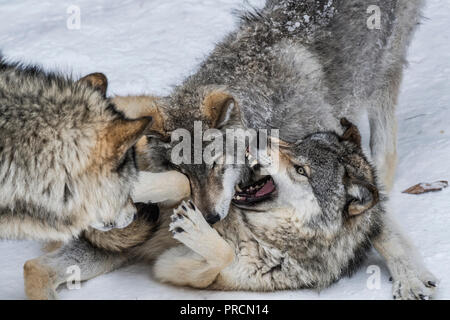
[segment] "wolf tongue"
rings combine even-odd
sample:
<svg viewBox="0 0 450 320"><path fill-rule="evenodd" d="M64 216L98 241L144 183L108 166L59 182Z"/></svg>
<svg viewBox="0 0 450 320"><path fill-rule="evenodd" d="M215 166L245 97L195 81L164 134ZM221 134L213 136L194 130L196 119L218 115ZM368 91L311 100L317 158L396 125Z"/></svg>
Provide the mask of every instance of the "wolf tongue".
<svg viewBox="0 0 450 320"><path fill-rule="evenodd" d="M269 194L274 191L275 187L275 186L272 180L269 180L255 195L255 197L262 197L268 194Z"/></svg>

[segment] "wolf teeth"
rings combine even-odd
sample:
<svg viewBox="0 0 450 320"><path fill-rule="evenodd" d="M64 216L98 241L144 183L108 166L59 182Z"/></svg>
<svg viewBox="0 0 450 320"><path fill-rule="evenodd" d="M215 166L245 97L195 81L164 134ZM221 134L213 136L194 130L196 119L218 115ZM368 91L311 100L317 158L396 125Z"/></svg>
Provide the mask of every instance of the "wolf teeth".
<svg viewBox="0 0 450 320"><path fill-rule="evenodd" d="M238 192L242 192L242 189L238 186L240 185L236 185L235 188L236 191Z"/></svg>
<svg viewBox="0 0 450 320"><path fill-rule="evenodd" d="M251 168L255 167L258 163L259 163L257 159L250 154L249 151L246 151L245 155L249 162Z"/></svg>

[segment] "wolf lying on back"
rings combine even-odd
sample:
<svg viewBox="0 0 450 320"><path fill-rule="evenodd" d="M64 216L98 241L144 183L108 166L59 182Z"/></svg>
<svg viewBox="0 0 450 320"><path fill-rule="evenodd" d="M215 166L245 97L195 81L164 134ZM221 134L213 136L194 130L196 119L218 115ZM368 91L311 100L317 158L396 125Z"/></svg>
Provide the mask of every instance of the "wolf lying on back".
<svg viewBox="0 0 450 320"><path fill-rule="evenodd" d="M149 207L130 227L75 241L52 253L28 262L25 266L25 281L27 295L33 299L56 298L56 288L66 281L68 267L75 264L81 268L81 280L87 280L115 269L131 261L146 261L154 263L154 274L157 279L177 285L220 290L242 290L265 291L304 288L323 289L356 269L373 243L385 257L396 281L394 296L400 299L426 299L432 295L436 280L424 270L416 282L404 281L403 268L416 267L407 263L408 249L401 240L393 243L404 256L400 264L385 246L387 237L392 237L389 225L385 225L384 199L378 193L374 171L362 153L358 129L347 122L343 122L348 128L342 138L331 132L313 134L293 145L282 144L279 155L272 150L274 158L280 156L280 162L277 170L272 172L271 180L277 187L277 191L268 198L250 206L236 202L226 219L211 227L205 220L201 212L191 201L182 203L171 216L171 209L163 209L158 220L158 209ZM122 249L121 245L133 239L148 239L130 249ZM248 187L242 191L257 194ZM270 164L265 168L271 172Z"/></svg>
<svg viewBox="0 0 450 320"><path fill-rule="evenodd" d="M101 74L90 75L77 82L56 74L45 73L37 68L28 68L15 64L8 64L0 59L0 238L17 239L29 238L47 240L68 240L90 227L107 230L113 227L124 227L133 221L136 210L130 198L132 183L138 174L134 159L134 145L149 125L151 118L129 120L115 110L114 104L105 97L106 81Z"/></svg>

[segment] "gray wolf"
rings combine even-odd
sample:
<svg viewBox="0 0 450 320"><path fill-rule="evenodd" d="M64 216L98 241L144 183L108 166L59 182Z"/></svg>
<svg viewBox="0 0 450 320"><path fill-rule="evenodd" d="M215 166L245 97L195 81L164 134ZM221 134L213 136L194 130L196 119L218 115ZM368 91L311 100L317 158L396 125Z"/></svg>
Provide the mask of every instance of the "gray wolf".
<svg viewBox="0 0 450 320"><path fill-rule="evenodd" d="M76 264L81 270L82 280L87 280L131 262L140 261L152 263L155 277L161 281L177 285L218 290L238 290L267 291L306 288L322 289L356 270L373 243L387 260L395 281L394 297L400 299L426 299L432 296L436 281L425 269L416 274L417 266L409 260L409 249L398 235L393 235L389 225L385 225L385 198L378 190L375 171L362 152L358 129L344 120L347 129L342 137L333 132L315 133L293 144L284 143L280 151L281 164L269 179L277 188L267 199L249 204L236 200L226 219L212 226L208 224L197 206L191 201L184 201L175 209L141 204L139 218L127 228L94 235L86 234L83 239L74 241L52 253L25 263L25 281L27 294L30 298L41 299L56 298L56 288L66 282L66 268ZM259 193L248 185L238 194L251 196ZM257 169L254 174L257 181L259 173ZM388 245L397 247L395 252Z"/></svg>
<svg viewBox="0 0 450 320"><path fill-rule="evenodd" d="M137 176L134 146L150 124L151 117L131 120L115 109L114 103L105 97L107 82L102 74L92 74L76 82L59 74L45 72L36 67L26 67L0 60L0 238L12 239L69 240L90 227L106 230L125 227L132 221L136 211L130 197L133 183Z"/></svg>

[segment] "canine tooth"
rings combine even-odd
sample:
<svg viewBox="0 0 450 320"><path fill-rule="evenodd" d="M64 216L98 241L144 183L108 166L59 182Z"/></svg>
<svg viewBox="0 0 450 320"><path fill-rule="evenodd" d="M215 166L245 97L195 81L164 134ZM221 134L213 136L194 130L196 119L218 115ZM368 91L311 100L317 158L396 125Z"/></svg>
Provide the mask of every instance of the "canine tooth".
<svg viewBox="0 0 450 320"><path fill-rule="evenodd" d="M242 192L242 189L238 186L240 185L236 185L235 188L236 191L241 192Z"/></svg>

